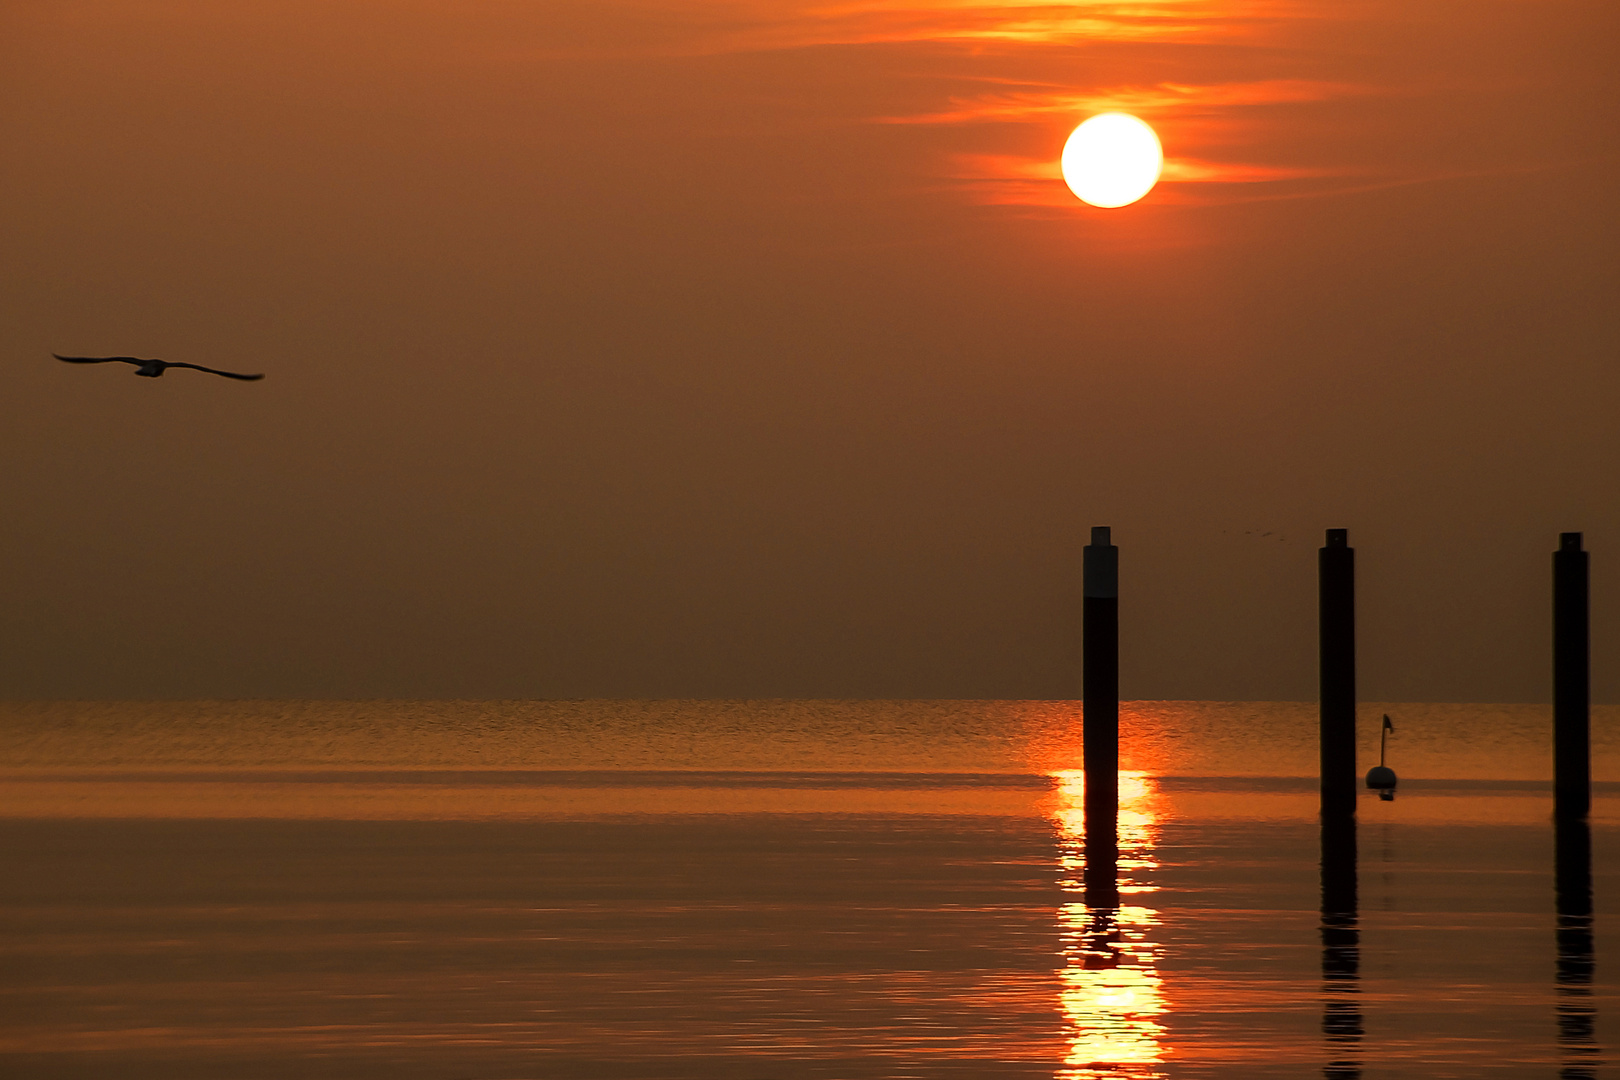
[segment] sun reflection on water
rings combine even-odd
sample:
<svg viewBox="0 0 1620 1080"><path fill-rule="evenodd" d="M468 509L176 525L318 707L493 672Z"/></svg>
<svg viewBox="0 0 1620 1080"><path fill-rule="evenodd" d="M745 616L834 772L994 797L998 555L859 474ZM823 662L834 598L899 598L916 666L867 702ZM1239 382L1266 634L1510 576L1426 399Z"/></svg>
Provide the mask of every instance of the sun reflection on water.
<svg viewBox="0 0 1620 1080"><path fill-rule="evenodd" d="M1106 1080L1113 1077L1152 1080L1166 1075L1159 1067L1165 1057L1163 1015L1167 1010L1158 966L1162 949L1152 938L1160 917L1155 909L1137 903L1095 908L1084 903L1084 778L1078 770L1053 772L1058 798L1052 815L1058 834L1062 889L1077 898L1061 906L1058 915L1065 965L1060 972L1060 1003L1068 1052L1055 1080ZM1154 778L1143 772L1119 773L1119 894L1142 898L1156 890L1146 876L1158 865L1154 853L1159 829L1155 808L1157 788Z"/></svg>

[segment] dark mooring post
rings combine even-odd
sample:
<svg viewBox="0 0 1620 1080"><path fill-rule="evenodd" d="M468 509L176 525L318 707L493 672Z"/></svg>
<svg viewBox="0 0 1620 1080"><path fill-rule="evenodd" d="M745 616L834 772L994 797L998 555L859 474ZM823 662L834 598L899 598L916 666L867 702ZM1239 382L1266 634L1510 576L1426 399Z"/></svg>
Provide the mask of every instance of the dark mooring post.
<svg viewBox="0 0 1620 1080"><path fill-rule="evenodd" d="M1590 826L1584 817L1560 817L1555 819L1556 995L1556 1013L1560 1059L1560 1080L1595 1080L1600 1063L1596 1038L1596 1013L1593 991L1595 964Z"/></svg>
<svg viewBox="0 0 1620 1080"><path fill-rule="evenodd" d="M1321 824L1321 916L1323 1013L1322 1024L1327 1053L1323 1074L1326 1080L1356 1080L1362 1075L1361 1044L1364 1032L1360 998L1356 819L1351 815L1323 813Z"/></svg>
<svg viewBox="0 0 1620 1080"><path fill-rule="evenodd" d="M1585 818L1590 808L1588 555L1582 548L1582 533L1561 533L1559 548L1554 554L1554 696L1555 814L1561 818Z"/></svg>
<svg viewBox="0 0 1620 1080"><path fill-rule="evenodd" d="M1109 527L1094 527L1084 554L1083 623L1083 762L1085 781L1086 902L1090 907L1117 905L1118 731L1118 549L1112 544Z"/></svg>
<svg viewBox="0 0 1620 1080"><path fill-rule="evenodd" d="M1348 546L1347 529L1328 529L1325 546L1319 550L1320 746L1321 813L1325 816L1354 814L1357 790L1355 718L1356 707L1354 549Z"/></svg>

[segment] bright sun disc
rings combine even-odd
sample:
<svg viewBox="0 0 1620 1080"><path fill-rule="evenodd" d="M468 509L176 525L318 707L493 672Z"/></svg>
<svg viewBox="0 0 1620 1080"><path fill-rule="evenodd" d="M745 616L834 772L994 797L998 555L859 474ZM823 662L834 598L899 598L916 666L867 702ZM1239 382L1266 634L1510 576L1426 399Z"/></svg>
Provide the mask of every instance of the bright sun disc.
<svg viewBox="0 0 1620 1080"><path fill-rule="evenodd" d="M1067 139L1061 158L1061 171L1071 191L1084 202L1096 207L1112 208L1132 204L1147 194L1159 179L1163 165L1163 151L1157 136L1151 127L1136 117L1122 113L1104 113L1092 117L1080 124Z"/></svg>

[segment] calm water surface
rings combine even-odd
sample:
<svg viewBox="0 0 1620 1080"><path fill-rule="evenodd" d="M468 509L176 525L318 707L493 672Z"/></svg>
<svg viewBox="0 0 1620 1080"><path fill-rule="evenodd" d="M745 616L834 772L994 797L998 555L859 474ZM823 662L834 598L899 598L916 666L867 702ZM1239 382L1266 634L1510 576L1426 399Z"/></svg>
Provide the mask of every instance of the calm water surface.
<svg viewBox="0 0 1620 1080"><path fill-rule="evenodd" d="M1324 838L1315 819L1313 707L1299 704L1141 703L1124 709L1121 904L1098 910L1084 904L1078 709L1068 702L874 702L252 703L0 705L0 824L8 870L0 881L0 1063L6 1076L257 1077L1055 1077L1590 1077L1618 1075L1613 921L1620 845L1620 749L1612 710L1594 714L1596 797L1591 830L1556 836L1551 823L1549 709L1535 706L1375 705L1363 709L1363 769L1376 761L1377 715L1395 716L1390 762L1403 777L1396 801L1363 800L1355 833Z"/></svg>

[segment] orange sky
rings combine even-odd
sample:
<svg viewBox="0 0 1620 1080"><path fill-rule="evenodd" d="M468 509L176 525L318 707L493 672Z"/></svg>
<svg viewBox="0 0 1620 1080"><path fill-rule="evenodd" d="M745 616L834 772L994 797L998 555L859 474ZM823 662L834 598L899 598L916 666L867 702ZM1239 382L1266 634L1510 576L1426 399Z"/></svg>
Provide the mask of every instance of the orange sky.
<svg viewBox="0 0 1620 1080"><path fill-rule="evenodd" d="M1612 2L847 2L656 0L641 2L44 0L0 12L0 339L11 380L0 405L0 696L1068 696L1078 692L1078 549L1090 524L1111 524L1122 549L1123 691L1128 697L1303 698L1313 695L1314 552L1324 527L1347 526L1361 554L1364 694L1390 700L1532 700L1545 697L1547 557L1560 530L1584 529L1594 555L1598 697L1620 700L1620 673L1600 658L1620 643L1620 428L1616 284L1620 16ZM1166 179L1139 205L1105 212L1076 203L1055 173L1063 138L1093 111L1135 111L1161 133ZM270 374L262 384L55 365L49 352L156 356Z"/></svg>

